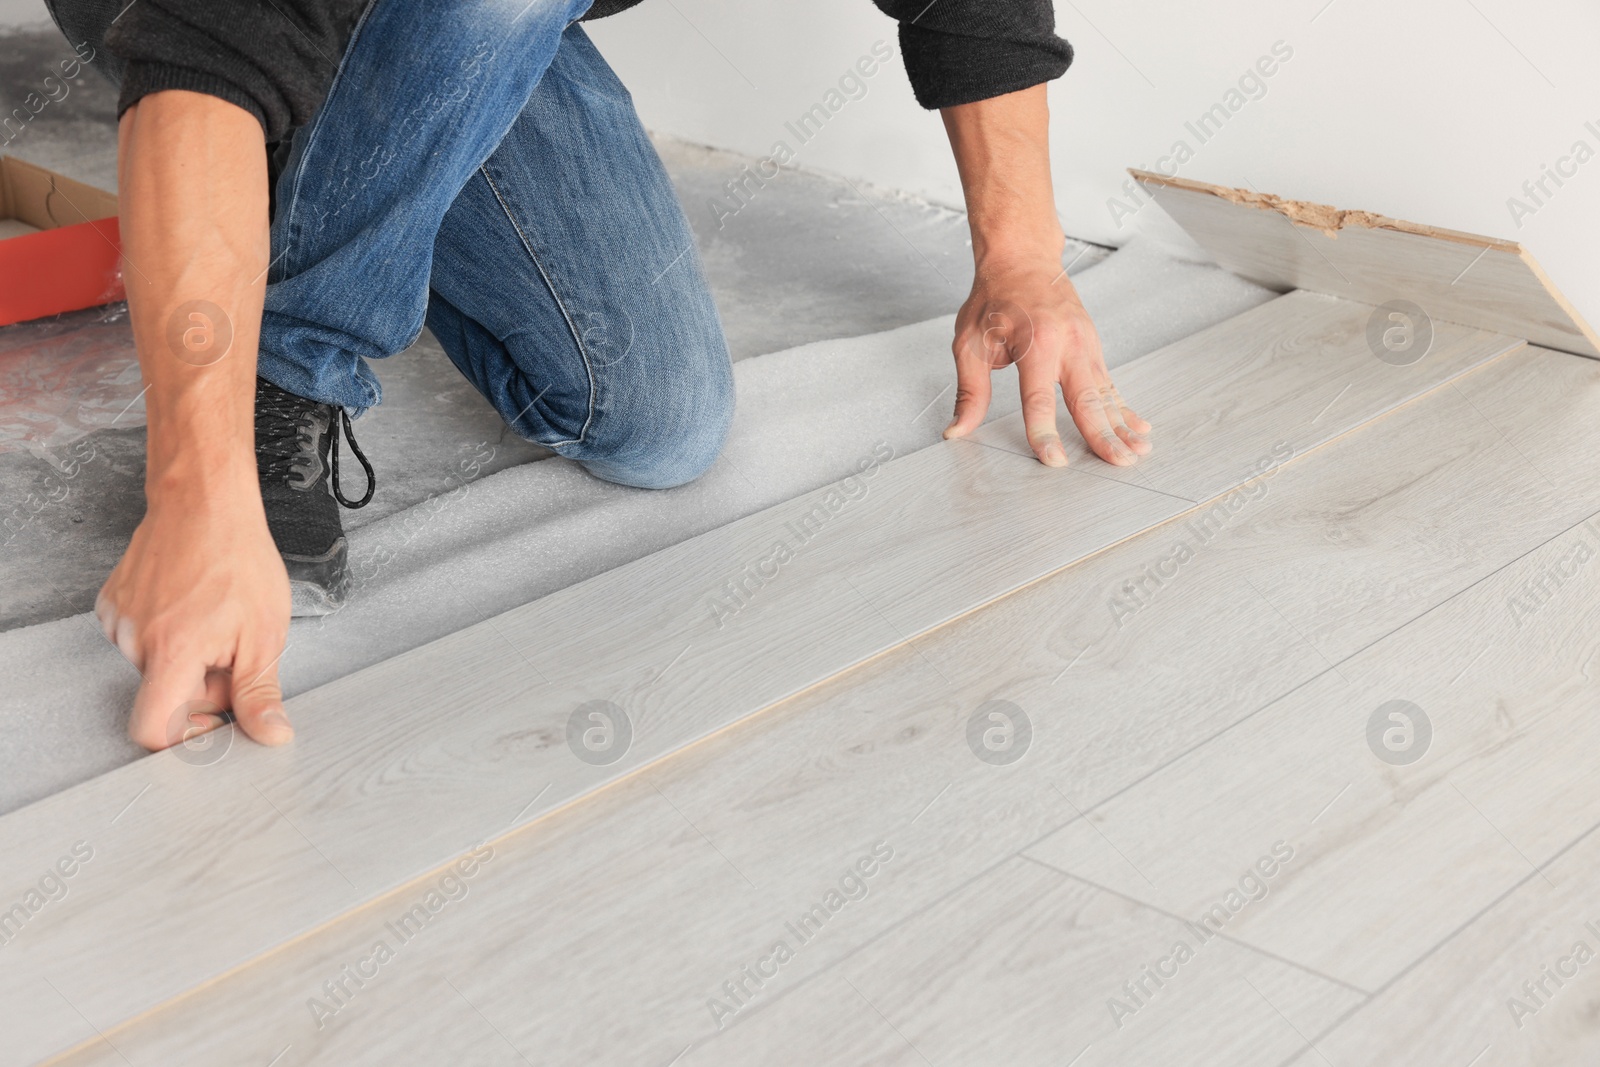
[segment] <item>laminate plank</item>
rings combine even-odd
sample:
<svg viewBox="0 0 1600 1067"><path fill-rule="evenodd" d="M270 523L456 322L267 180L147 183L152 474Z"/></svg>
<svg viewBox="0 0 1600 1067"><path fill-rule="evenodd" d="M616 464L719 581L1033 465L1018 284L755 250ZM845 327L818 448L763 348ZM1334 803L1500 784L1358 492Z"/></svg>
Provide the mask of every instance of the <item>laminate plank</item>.
<svg viewBox="0 0 1600 1067"><path fill-rule="evenodd" d="M1230 513L1211 508L1212 521L1187 520L1181 528L1195 551L1215 552L1332 663L1340 661L1600 508L1600 488L1591 458L1600 438L1583 406L1600 403L1600 376L1592 363L1550 350L1525 348L1488 365L1327 449L1263 480L1258 493ZM1529 444L1557 425L1566 444L1550 477L1535 465L1551 452ZM1545 406L1550 390L1563 389L1562 403Z"/></svg>
<svg viewBox="0 0 1600 1067"><path fill-rule="evenodd" d="M904 864L885 871L860 929L836 925L765 994L774 997L822 964L918 909L1324 670L1326 660L1239 578L1235 552L1208 546L1123 627L1107 609L1125 580L1170 551L1171 526L1132 539L811 691L759 721L710 739L649 774L669 806L656 823L637 812L610 816L582 834L618 838L631 856L648 840L691 828L710 863L701 880L660 896L640 896L648 872L682 870L682 861L657 856L634 874L601 873L604 863L576 859L562 849L541 852L525 866L586 887L633 885L591 920L548 906L558 928L602 921L619 929L692 931L694 949L674 948L666 974L624 937L582 956L591 991L562 1000L563 1018L588 1019L588 1027L524 1030L529 1043L568 1050L575 1061L660 1053L656 1035L677 1049L708 1037L704 1000L801 907L839 862L882 836L899 849ZM1295 598L1312 612L1353 599L1397 626L1429 608L1443 587L1408 580L1432 552L1466 544L1481 558L1509 558L1546 534L1531 500L1514 491L1529 471L1486 487L1484 515L1429 527L1416 552L1360 560L1372 580L1352 590L1336 579L1353 547L1378 542L1478 479L1488 428L1449 389L1443 391L1272 475L1269 492L1232 520L1242 525L1264 515L1259 529L1309 555L1329 510L1341 515L1346 535L1333 540ZM1008 699L1029 712L1037 727L1026 759L1007 768L981 764L967 747L965 726L974 709L990 699ZM550 971L501 963L469 995L495 1017L547 1019L535 1005L551 1001ZM516 937L515 958L540 959L545 928L515 936L528 901L560 898L542 877L523 898L459 935L463 950ZM1502 375L1507 411L1533 410L1519 395L1565 369L1593 366L1566 356L1524 350L1479 373ZM642 1044L608 1043L608 989L628 981ZM1391 458L1414 454L1420 438L1451 456L1446 475L1406 479L1385 468ZM257 984L259 964L231 999L254 1005L292 994ZM746 891L775 898L749 918L743 896ZM314 986L326 963L302 966L298 986ZM1340 470L1375 471L1367 483L1340 483ZM677 971L699 955L700 980L686 983ZM181 1001L170 1012L187 1019L212 1016ZM157 1057L171 1059L183 1046L180 1031ZM1448 443L1452 420L1471 447ZM1329 484L1326 499L1305 490ZM1458 589L1476 576L1457 573ZM470 953L456 966L473 971Z"/></svg>
<svg viewBox="0 0 1600 1067"><path fill-rule="evenodd" d="M438 880L411 887L342 917L325 929L53 1062L263 1064L283 1052L281 1063L501 1062L476 1053L512 1050L505 1063L668 1063L716 1029L705 1003L785 931L784 901L756 890L644 775L624 782L488 847L432 919L417 930L397 926ZM836 942L859 936L850 925L871 914L856 908L831 919L815 944L800 947L784 974L816 969ZM831 861L808 889L814 894L839 876ZM393 947L390 959L362 968L380 940ZM360 983L347 976L358 967L367 974ZM323 984L343 981L343 994Z"/></svg>
<svg viewBox="0 0 1600 1067"><path fill-rule="evenodd" d="M715 550L639 566L586 592L567 591L501 617L477 638L501 637L531 673L472 721L455 724L441 747L432 708L399 723L393 750L358 777L339 754L280 778L263 791L342 867L395 884L433 857L458 851L495 829L474 816L511 820L547 786L538 807L551 809L897 645L902 641L1171 516L1177 505L1168 498L1082 475L1072 481L988 449L955 448L919 453L883 470L861 501L843 510L731 616L706 608L720 578L762 557L812 506L805 499L729 531ZM417 686L438 667L438 657L421 658L324 687L296 707L313 713L303 749L334 754L345 735L334 708L372 705ZM565 734L573 710L592 701L608 701L625 711L633 737L624 759L595 767L572 757ZM887 583L913 574L921 577L905 595L880 611L871 601ZM1018 549L979 557L1002 527ZM900 568L885 574L882 560Z"/></svg>
<svg viewBox="0 0 1600 1067"><path fill-rule="evenodd" d="M493 1053L495 1038L531 1063L799 1063L972 1062L1066 1062L1079 1035L1103 1046L1084 1063L1141 1062L1185 1041L1208 1048L1215 1063L1254 1045L1244 1062L1269 1062L1294 1048L1279 1012L1310 1032L1328 1025L1361 994L1218 938L1197 947L1196 968L1159 1000L1117 1026L1106 1001L1184 933L1178 920L1016 859L881 940L847 972L827 964L882 925L877 887L845 907L802 944L794 937L771 896L756 889L649 784L634 779L499 845L430 923L402 944L393 924L422 893L421 887L342 919L330 929L110 1035L61 1062L77 1065L156 1062L258 1065L282 1054L281 1064L501 1061L462 1056L462 1046ZM988 995L1017 1001L1015 1015L991 1020L1017 1029L990 1057L964 1048L954 1060L908 1030L899 1014L914 1006L884 995L888 959L938 980L936 1015L948 1014L947 996L970 1001L950 1022L963 1028L987 1008L964 983L1006 972ZM771 985L814 975L789 998L747 983L748 1003L719 1030L705 1005L782 937L796 948ZM394 946L392 957L350 977L381 941ZM813 872L812 898L834 881L848 856L830 870ZM891 875L899 850L866 882ZM993 957L974 962L951 942ZM974 1026L968 1042L996 1037ZM1249 981L1271 1000L1248 999ZM323 983L344 983L337 1000ZM1019 953L1019 932L1034 943ZM1057 1060L1034 1055L1053 1047Z"/></svg>
<svg viewBox="0 0 1600 1067"><path fill-rule="evenodd" d="M1591 754L1600 736L1586 689L1600 612L1600 569L1585 565L1600 549L1600 533L1592 520L1578 524L1464 591L1094 812L1091 824L1067 828L1028 852L1043 861L1185 914L1203 912L1225 873L1248 863L1266 840L1288 839L1299 854L1282 887L1229 921L1239 939L1364 988L1377 989L1426 956L1465 922L1600 820ZM1520 605L1529 588L1552 576L1549 599L1527 611ZM1392 748L1424 755L1403 765L1379 755ZM1409 701L1408 720L1387 717L1393 700ZM1417 707L1432 725L1421 731Z"/></svg>
<svg viewBox="0 0 1600 1067"><path fill-rule="evenodd" d="M299 742L275 753L241 747L175 795L169 816L131 827L127 864L110 866L60 911L79 941L66 947L45 928L18 946L15 985L3 1001L25 1019L45 1020L59 996L35 978L65 975L69 1003L83 1015L74 1031L51 1020L17 1030L18 1062L129 1018L340 916L352 906L406 884L479 840L509 831L935 626L1172 516L1180 501L1082 471L1054 472L995 450L954 442L882 467L857 496L829 501L830 488L707 535L296 699ZM288 885L317 871L330 887L300 895L293 908L260 905L249 884L215 905L208 893L180 915L162 907L172 899L192 900L206 876L180 882L165 873L195 835L225 832L254 797L266 802L307 848L271 872ZM603 768L578 761L565 746L567 720L576 706L604 699L626 708L635 728L626 758ZM829 516L775 573L752 585L734 613L708 611L709 595L748 570L818 502ZM0 831L41 856L53 854L60 828L81 817L75 791L0 821ZM165 953L133 984L99 963L125 943L128 924L148 920ZM145 784L142 769L174 758L157 756L94 785L133 794ZM1283 663L1313 654L1276 622L1267 623ZM949 668L918 652L919 667L949 691ZM1052 790L1035 809L1058 822L1065 798ZM962 740L970 705L947 717ZM1226 439L1214 451L1219 465L1236 464ZM1369 414L1353 409L1338 416L1350 427ZM1170 743L1191 744L1195 734L1178 730ZM1283 676L1252 666L1268 686ZM255 875L246 861L236 871L244 884ZM227 923L229 938L213 937L211 927ZM1283 668L1303 678L1304 665Z"/></svg>
<svg viewBox="0 0 1600 1067"><path fill-rule="evenodd" d="M1600 366L1587 362L1562 358L1562 354L1535 348L1539 360L1524 371L1516 360L1489 364L1480 373L1464 376L1454 383L1457 393L1518 452L1541 477L1560 492L1586 501L1596 489L1595 464L1589 432L1594 423L1595 402L1600 399Z"/></svg>
<svg viewBox="0 0 1600 1067"><path fill-rule="evenodd" d="M1103 477L1120 479L1197 502L1220 496L1295 456L1305 454L1361 424L1521 346L1519 339L1450 323L1439 323L1429 352L1415 363L1397 367L1376 357L1366 337L1371 306L1297 290L1118 368L1118 390L1154 425L1152 454L1133 467L1116 468L1096 460L1073 429L1061 397L1056 398L1069 459ZM970 435L973 441L1032 456L1020 419L991 422Z"/></svg>
<svg viewBox="0 0 1600 1067"><path fill-rule="evenodd" d="M1558 290L1527 250L1512 242L1400 221L1366 212L1342 212L1322 205L1287 202L1252 192L1134 170L1140 185L1224 267L1241 276L1272 288L1310 290L1375 305L1398 299L1413 301L1435 320L1447 320L1527 339L1536 344L1591 357L1600 357L1600 338ZM1297 225L1285 211L1307 221Z"/></svg>
<svg viewBox="0 0 1600 1067"><path fill-rule="evenodd" d="M1068 479L995 450L954 446L929 449L880 468L853 499L835 507L836 486L742 521L292 700L298 743L275 751L242 745L198 776L173 753L144 760L97 781L89 789L133 796L160 774L182 783L153 819L126 824L127 847L56 910L59 917L10 948L14 963L0 999L20 1019L7 1062L25 1062L152 1007L437 866L470 845L542 815L677 749L903 641L913 634L1170 516L1178 505L1168 497L1079 473ZM980 544L987 536L1021 535L1014 551L978 559L898 608L894 625L841 576L890 556L930 574L951 570L948 548ZM87 821L76 789L0 820L8 867L22 883L56 858L63 828ZM706 604L729 575L738 576L817 503L829 520L722 625ZM634 731L624 759L600 767L574 757L566 733L574 709L595 699L626 707ZM239 859L227 883L196 872L195 839L233 835ZM266 809L303 849L293 861L272 849L252 850L246 812ZM38 978L47 973L88 1022L64 1032L41 1008L59 996ZM104 966L147 939L166 948L154 962L141 960L137 983ZM304 882L291 907L256 898ZM226 898L195 889L223 883L232 891Z"/></svg>
<svg viewBox="0 0 1600 1067"><path fill-rule="evenodd" d="M1020 860L1012 860L924 912L804 988L782 1012L759 1016L683 1059L687 1067L747 1063L746 1049L781 1048L826 1025L837 998L827 980L843 984L872 1006L924 1063L992 1065L1276 1064L1306 1046L1305 1037L1363 1000L1364 995L1217 937L1205 941L1180 921ZM872 1043L864 1042L831 1063L880 1063Z"/></svg>
<svg viewBox="0 0 1600 1067"><path fill-rule="evenodd" d="M1336 1064L1403 1063L1426 1067L1476 1063L1498 1067L1584 1067L1593 1063L1600 1040L1600 1021L1595 1016L1592 968L1600 941L1600 910L1595 907L1594 888L1600 880L1600 833L1590 831L1474 919L1467 927L1362 1008L1314 1038L1322 1058L1306 1055L1295 1062Z"/></svg>

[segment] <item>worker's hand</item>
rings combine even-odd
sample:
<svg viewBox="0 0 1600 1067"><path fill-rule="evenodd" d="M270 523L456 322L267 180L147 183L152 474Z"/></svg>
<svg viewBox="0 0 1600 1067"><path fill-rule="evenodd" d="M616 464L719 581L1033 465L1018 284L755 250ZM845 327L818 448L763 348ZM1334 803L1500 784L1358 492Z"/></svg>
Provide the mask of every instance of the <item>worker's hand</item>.
<svg viewBox="0 0 1600 1067"><path fill-rule="evenodd" d="M285 567L268 530L257 490L253 483L189 502L167 498L153 499L128 548L97 597L96 613L107 636L143 675L129 727L129 737L150 750L165 748L224 723L221 711L230 708L245 734L269 746L287 742L294 734L284 713L276 666L285 646L290 616L290 591Z"/></svg>
<svg viewBox="0 0 1600 1067"><path fill-rule="evenodd" d="M134 340L146 389L146 514L96 602L96 612L107 635L143 675L129 726L130 737L150 750L167 747L222 724L228 708L248 736L266 744L286 743L293 733L283 711L276 670L288 633L290 594L287 573L268 529L257 480L254 425L255 369L270 247L267 169L260 122L247 110L209 94L171 89L146 95L123 112L119 125L119 206L125 281ZM184 327L194 323L195 308L226 332L207 332L207 344L195 349Z"/></svg>
<svg viewBox="0 0 1600 1067"><path fill-rule="evenodd" d="M1057 467L1068 464L1056 420L1056 392L1059 388L1079 432L1097 456L1109 463L1128 466L1150 451L1150 425L1124 404L1106 369L1097 333L1068 276L1051 260L979 271L970 295L957 315L953 347L957 373L955 418L943 433L946 438L965 436L981 424L991 399L991 371L1016 363L1027 439L1040 462Z"/></svg>

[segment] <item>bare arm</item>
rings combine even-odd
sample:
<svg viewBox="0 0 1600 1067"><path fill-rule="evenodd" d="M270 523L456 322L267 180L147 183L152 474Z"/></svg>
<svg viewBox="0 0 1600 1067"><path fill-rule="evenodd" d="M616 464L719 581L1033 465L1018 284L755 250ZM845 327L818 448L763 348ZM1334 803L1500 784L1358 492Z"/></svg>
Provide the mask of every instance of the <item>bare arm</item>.
<svg viewBox="0 0 1600 1067"><path fill-rule="evenodd" d="M269 251L266 162L261 125L248 112L209 95L168 90L145 97L124 113L119 130L119 180L125 280L136 347L145 384L148 422L146 514L96 602L96 613L109 636L143 675L129 728L132 738L149 748L162 748L221 722L211 711L232 707L243 730L260 741L278 744L293 735L281 706L275 666L288 632L288 580L266 524L255 470L253 417L256 352Z"/></svg>
<svg viewBox="0 0 1600 1067"><path fill-rule="evenodd" d="M1060 264L1065 240L1055 215L1050 171L1046 85L1042 85L970 104L945 108L942 113L962 181L972 235L976 272L972 292L958 314L954 345L958 382L955 416L944 436L962 437L980 425L991 398L990 372L1016 362L1029 441L1041 462L1058 467L1067 463L1056 422L1055 389L1060 388L1079 431L1100 459L1126 466L1148 451L1150 425L1123 404L1107 372L1094 326Z"/></svg>

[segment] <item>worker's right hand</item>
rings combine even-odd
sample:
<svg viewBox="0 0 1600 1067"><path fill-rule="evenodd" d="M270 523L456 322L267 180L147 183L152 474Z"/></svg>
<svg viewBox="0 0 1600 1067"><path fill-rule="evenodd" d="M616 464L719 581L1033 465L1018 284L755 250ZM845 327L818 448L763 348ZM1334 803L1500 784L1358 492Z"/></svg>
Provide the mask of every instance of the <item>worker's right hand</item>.
<svg viewBox="0 0 1600 1067"><path fill-rule="evenodd" d="M222 710L231 709L242 731L260 743L275 745L289 741L294 733L283 709L276 668L286 643L290 614L290 591L286 570L268 528L254 481L236 488L189 494L193 499L153 499L128 548L97 597L96 613L107 636L143 675L129 726L129 737L150 750L165 748L223 724Z"/></svg>

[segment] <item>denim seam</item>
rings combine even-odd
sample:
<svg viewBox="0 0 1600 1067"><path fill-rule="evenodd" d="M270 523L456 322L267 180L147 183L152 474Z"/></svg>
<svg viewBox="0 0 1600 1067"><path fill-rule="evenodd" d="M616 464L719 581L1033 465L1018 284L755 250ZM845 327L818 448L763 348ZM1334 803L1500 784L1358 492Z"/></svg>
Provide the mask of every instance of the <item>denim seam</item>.
<svg viewBox="0 0 1600 1067"><path fill-rule="evenodd" d="M555 442L551 444L583 444L594 416L597 388L595 373L581 335L577 330L567 309L527 236L515 218L496 185L485 164L478 169L515 232L562 314L585 366L586 374L589 381L589 395L586 416L576 438Z"/></svg>
<svg viewBox="0 0 1600 1067"><path fill-rule="evenodd" d="M311 121L310 139L293 174L288 202L284 207L288 213L285 223L286 242L288 246L280 258L287 261L283 267L286 274L294 263L290 254L298 242L296 236L295 208L302 177L320 131L318 120L326 108L327 102L339 88L348 58L351 54L372 11L376 8L377 0L369 0L351 33L319 112ZM375 389L358 375L353 378L364 390L368 398L367 408L378 405L379 398Z"/></svg>

